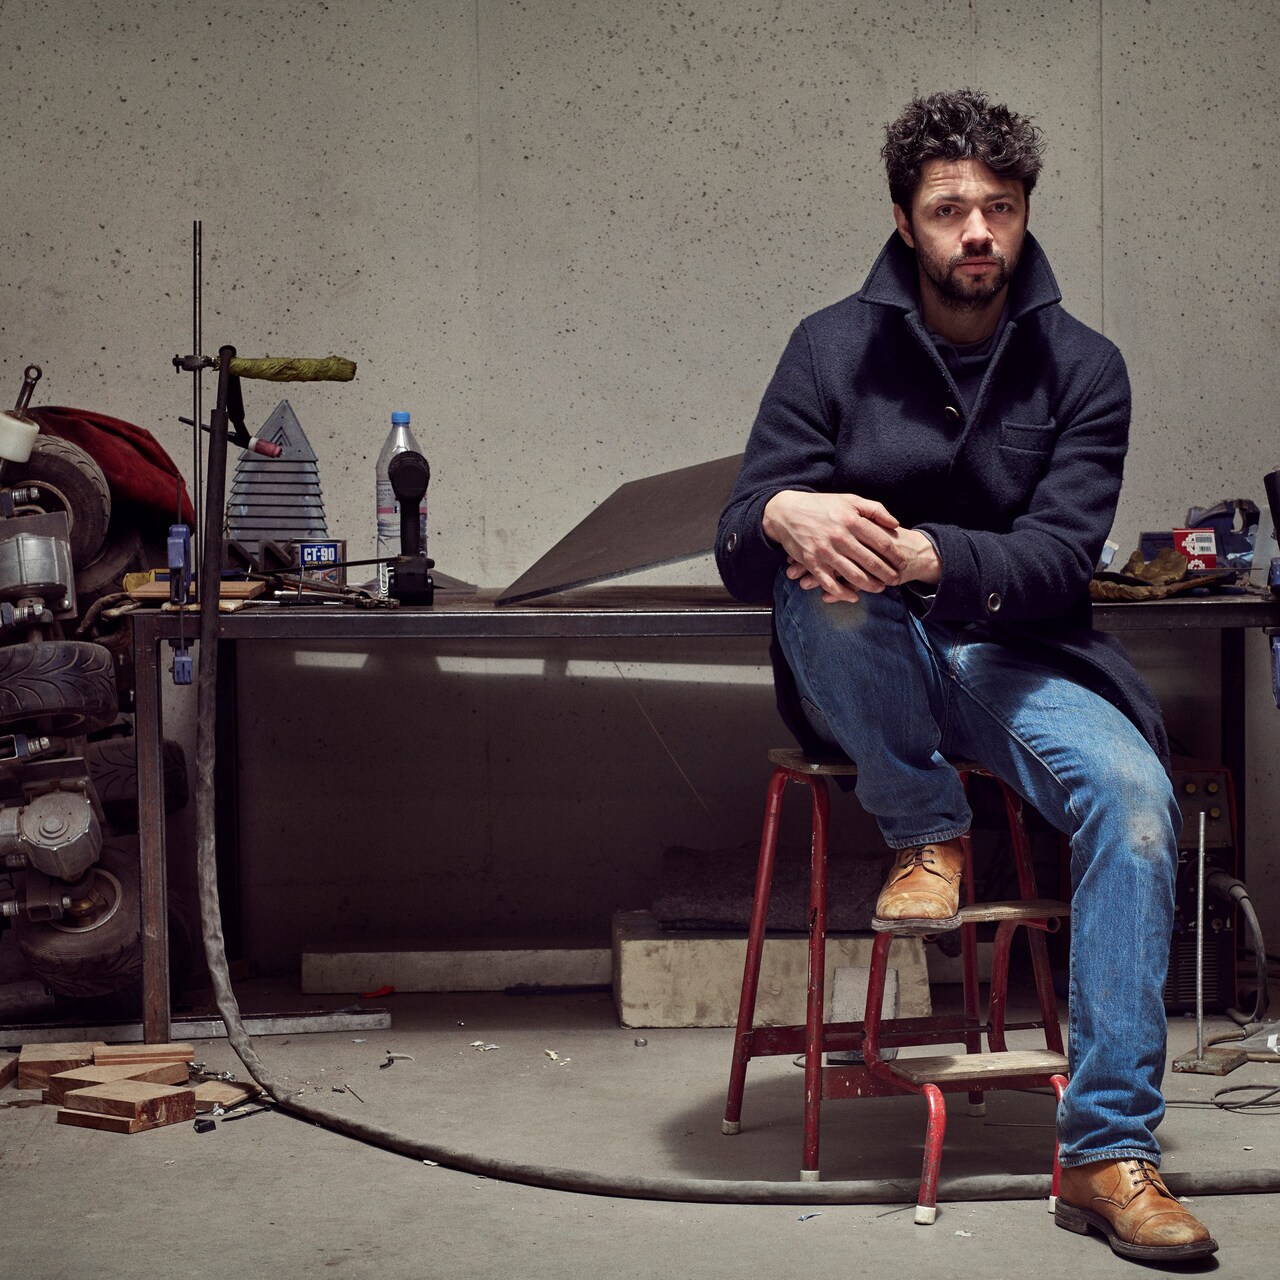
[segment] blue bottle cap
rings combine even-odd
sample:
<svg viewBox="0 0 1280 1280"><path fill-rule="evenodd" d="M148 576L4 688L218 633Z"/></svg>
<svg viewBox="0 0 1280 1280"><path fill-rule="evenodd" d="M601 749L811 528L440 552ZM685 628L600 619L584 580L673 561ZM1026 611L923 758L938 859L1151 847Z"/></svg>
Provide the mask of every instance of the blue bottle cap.
<svg viewBox="0 0 1280 1280"><path fill-rule="evenodd" d="M410 413L406 411L393 411L391 415L391 420L393 425L407 425L410 421Z"/></svg>

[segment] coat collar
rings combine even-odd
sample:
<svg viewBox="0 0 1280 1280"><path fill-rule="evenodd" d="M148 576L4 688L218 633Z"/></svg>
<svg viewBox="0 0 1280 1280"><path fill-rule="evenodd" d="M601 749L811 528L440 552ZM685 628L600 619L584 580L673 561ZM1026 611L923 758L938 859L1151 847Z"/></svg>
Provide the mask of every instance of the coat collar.
<svg viewBox="0 0 1280 1280"><path fill-rule="evenodd" d="M858 296L863 302L893 307L908 312L919 310L919 292L915 252L894 232L872 267ZM1061 294L1045 253L1029 231L1025 238L1021 258L1011 280L1008 319L1015 321L1035 311L1060 302Z"/></svg>

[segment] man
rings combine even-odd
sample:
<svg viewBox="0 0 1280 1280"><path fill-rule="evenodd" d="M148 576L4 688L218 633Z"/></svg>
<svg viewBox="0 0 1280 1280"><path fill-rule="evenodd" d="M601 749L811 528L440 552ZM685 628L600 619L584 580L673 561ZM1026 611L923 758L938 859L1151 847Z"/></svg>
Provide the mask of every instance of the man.
<svg viewBox="0 0 1280 1280"><path fill-rule="evenodd" d="M858 764L857 795L897 854L872 924L883 931L935 933L958 925L962 844L971 813L948 755L975 759L1009 783L1070 839L1073 887L1068 1052L1072 1077L1057 1116L1063 1174L1055 1221L1073 1232L1100 1231L1118 1254L1144 1260L1186 1260L1217 1250L1207 1230L1165 1189L1158 1172L1166 1025L1162 999L1172 922L1178 812L1166 771L1167 747L1157 704L1115 640L1091 629L1088 581L1114 517L1127 442L1131 398L1123 359L1114 345L1067 314L1045 255L1027 229L1029 199L1041 167L1039 130L978 92L966 90L914 100L886 131L885 160L896 228L859 293L808 318L794 332L764 397L717 539L717 565L731 593L747 601L773 599L779 709L808 750L840 748Z"/></svg>

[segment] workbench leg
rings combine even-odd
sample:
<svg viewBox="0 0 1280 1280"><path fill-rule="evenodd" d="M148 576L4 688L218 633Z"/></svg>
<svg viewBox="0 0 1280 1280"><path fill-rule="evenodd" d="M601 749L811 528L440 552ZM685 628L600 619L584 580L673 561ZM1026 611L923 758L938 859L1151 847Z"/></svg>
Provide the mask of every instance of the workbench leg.
<svg viewBox="0 0 1280 1280"><path fill-rule="evenodd" d="M167 884L165 846L165 815L162 753L163 734L161 696L160 643L142 618L133 620L133 653L136 685L135 725L140 873L140 908L143 958L143 1036L145 1043L166 1043L171 1040L170 983L167 926Z"/></svg>
<svg viewBox="0 0 1280 1280"><path fill-rule="evenodd" d="M1247 859L1246 827L1247 823L1246 742L1245 632L1243 628L1230 628L1220 631L1220 684L1221 692L1220 721L1220 752L1223 765L1231 774L1236 802L1237 865L1235 875L1242 880L1246 879Z"/></svg>

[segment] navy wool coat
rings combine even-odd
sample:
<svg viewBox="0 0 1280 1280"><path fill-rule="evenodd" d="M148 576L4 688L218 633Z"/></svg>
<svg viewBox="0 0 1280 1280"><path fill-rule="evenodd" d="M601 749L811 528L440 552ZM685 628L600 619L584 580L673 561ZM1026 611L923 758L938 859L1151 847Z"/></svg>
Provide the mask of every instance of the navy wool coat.
<svg viewBox="0 0 1280 1280"><path fill-rule="evenodd" d="M903 525L926 531L938 546L944 572L934 595L918 611L935 620L973 625L1096 691L1128 715L1167 764L1169 751L1158 704L1115 638L1092 629L1088 583L1116 511L1127 444L1131 399L1123 358L1115 345L1065 312L1047 257L1030 234L1010 283L1007 319L971 409L967 409L920 316L915 253L894 234L878 258L860 292L805 319L794 331L762 401L735 486L719 523L715 554L723 581L734 597L747 602L768 602L786 555L761 530L764 505L780 490L849 492L881 501ZM774 666L780 712L803 746L820 749L775 639Z"/></svg>

